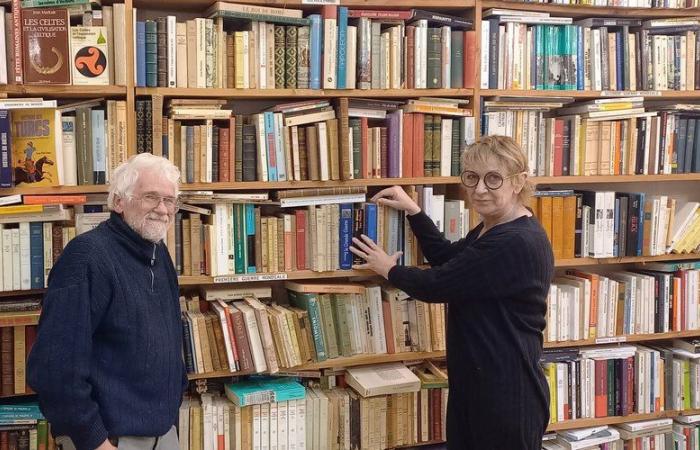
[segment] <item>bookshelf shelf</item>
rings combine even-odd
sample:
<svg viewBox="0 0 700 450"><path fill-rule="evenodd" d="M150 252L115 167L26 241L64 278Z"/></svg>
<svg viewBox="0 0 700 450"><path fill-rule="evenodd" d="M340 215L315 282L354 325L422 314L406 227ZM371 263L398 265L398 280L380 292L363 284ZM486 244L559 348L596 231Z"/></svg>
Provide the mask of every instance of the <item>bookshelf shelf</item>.
<svg viewBox="0 0 700 450"><path fill-rule="evenodd" d="M19 194L26 195L53 195L74 194L105 193L109 190L107 185L93 185L89 186L71 186L49 187L43 187L25 188L21 187L0 189L0 195L4 196L7 195Z"/></svg>
<svg viewBox="0 0 700 450"><path fill-rule="evenodd" d="M364 90L356 89L231 89L195 88L146 88L140 87L135 89L135 94L139 96L144 95L160 95L167 97L222 98L245 99L279 99L296 97L301 98L328 98L351 97L386 98L402 98L428 96L465 97L474 95L474 89L368 89Z"/></svg>
<svg viewBox="0 0 700 450"><path fill-rule="evenodd" d="M281 369L282 372L292 372L315 371L323 369L341 369L347 367L376 364L378 363L419 361L426 359L437 359L445 357L446 352L442 351L435 352L410 352L391 354L367 355L358 355L350 357L342 357L331 359L321 362L307 364L286 369ZM188 379L196 379L247 375L253 373L252 371L238 372L219 371L206 373L188 375Z"/></svg>
<svg viewBox="0 0 700 450"><path fill-rule="evenodd" d="M658 412L649 414L634 414L626 416L616 416L588 419L582 419L570 420L548 425L547 431L554 431L588 427L603 425L610 425L647 420L676 417L682 415L700 414L700 410L694 410L671 410Z"/></svg>
<svg viewBox="0 0 700 450"><path fill-rule="evenodd" d="M236 371L238 372L221 371L211 372L195 374L188 374L188 379L191 380L203 379L212 378L224 378L236 376L242 376L255 374L255 370L249 370L245 371Z"/></svg>
<svg viewBox="0 0 700 450"><path fill-rule="evenodd" d="M249 282L284 280L310 279L317 278L340 278L362 276L375 276L374 272L363 270L342 270L322 272L318 272L307 270L303 270L286 273L264 273L213 277L209 276L179 276L179 282L180 286L207 284L219 284Z"/></svg>
<svg viewBox="0 0 700 450"><path fill-rule="evenodd" d="M443 444L447 441L441 440L432 440L430 441L422 442L411 444L404 445L393 447L389 447L388 450L411 449L415 447L420 447L432 445Z"/></svg>
<svg viewBox="0 0 700 450"><path fill-rule="evenodd" d="M0 298L5 297L13 297L24 296L26 297L34 295L43 295L46 289L40 289L23 290L9 291L4 291L0 292Z"/></svg>
<svg viewBox="0 0 700 450"><path fill-rule="evenodd" d="M522 10L530 10L535 9L540 12L548 12L553 14L574 17L586 17L595 16L614 17L657 18L686 17L700 14L700 8L644 8L614 7L571 5L545 4L537 3L536 6L532 3L509 1L481 1L482 10L493 8L502 8Z"/></svg>
<svg viewBox="0 0 700 450"><path fill-rule="evenodd" d="M647 256L624 257L610 258L582 258L560 259L555 262L555 267L569 267L588 266L635 263L670 261L679 261L700 259L700 254L665 254L667 255Z"/></svg>
<svg viewBox="0 0 700 450"><path fill-rule="evenodd" d="M6 85L0 87L0 93L5 93L8 97L35 96L45 96L51 98L78 98L101 97L118 97L127 95L127 88L124 86L82 86L68 85L62 86L58 85Z"/></svg>
<svg viewBox="0 0 700 450"><path fill-rule="evenodd" d="M689 330L686 331L649 334L627 335L617 336L606 338L589 339L576 341L554 342L544 342L544 349L557 348L564 348L590 346L611 343L648 342L684 338L700 337L700 330Z"/></svg>
<svg viewBox="0 0 700 450"><path fill-rule="evenodd" d="M591 99L609 97L643 96L650 99L700 99L700 91L693 90L677 91L673 90L653 91L595 91L573 90L531 90L509 89L481 89L479 92L482 97L499 96L538 97L572 97L576 99Z"/></svg>
<svg viewBox="0 0 700 450"><path fill-rule="evenodd" d="M211 5L211 0L136 0L132 3L134 7L146 9L160 9L195 10L201 12ZM419 8L458 9L473 8L475 5L475 0L462 0L458 1L448 0L415 0L410 3L410 7ZM388 2L384 0L340 0L339 5L358 8L407 9L407 5L400 2ZM311 5L301 0L245 0L246 4L280 7L307 8L314 8L315 5ZM321 5L320 1L317 6Z"/></svg>
<svg viewBox="0 0 700 450"><path fill-rule="evenodd" d="M607 184L612 183L637 183L660 182L668 182L672 181L677 182L696 181L700 181L700 173L685 173L683 174L653 175L614 175L592 176L568 176L546 177L532 177L531 180L538 185L573 185L603 183Z"/></svg>
<svg viewBox="0 0 700 450"><path fill-rule="evenodd" d="M24 326L29 325L36 325L39 319L40 313L39 311L33 311L29 312L6 312L0 313L0 327Z"/></svg>
<svg viewBox="0 0 700 450"><path fill-rule="evenodd" d="M386 178L364 179L341 181L301 181L279 182L246 182L224 183L197 183L181 185L181 190L185 191L192 190L260 190L302 188L312 188L328 186L380 186L403 185L428 184L452 184L461 182L459 177L422 177L420 178Z"/></svg>

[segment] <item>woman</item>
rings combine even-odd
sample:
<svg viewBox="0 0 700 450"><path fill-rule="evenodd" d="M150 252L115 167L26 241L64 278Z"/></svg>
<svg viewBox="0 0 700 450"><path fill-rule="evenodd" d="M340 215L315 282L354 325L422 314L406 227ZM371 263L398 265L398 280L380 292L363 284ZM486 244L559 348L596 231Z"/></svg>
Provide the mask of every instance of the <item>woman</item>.
<svg viewBox="0 0 700 450"><path fill-rule="evenodd" d="M545 232L525 204L532 191L532 184L527 180L528 166L524 154L511 138L496 136L482 138L467 148L462 157L463 172L461 176L469 203L484 220L459 242L451 243L442 236L432 221L399 186L384 189L373 197L372 201L406 212L412 229L431 268L425 270L395 265L400 254L389 256L366 236L354 240L352 251L367 262L354 267L373 270L417 300L448 303L447 358L450 391L447 412L447 444L449 449L470 450L535 450L541 448L541 439L549 420L549 392L539 361L543 346L542 332L545 326L546 299L553 274L553 254Z"/></svg>

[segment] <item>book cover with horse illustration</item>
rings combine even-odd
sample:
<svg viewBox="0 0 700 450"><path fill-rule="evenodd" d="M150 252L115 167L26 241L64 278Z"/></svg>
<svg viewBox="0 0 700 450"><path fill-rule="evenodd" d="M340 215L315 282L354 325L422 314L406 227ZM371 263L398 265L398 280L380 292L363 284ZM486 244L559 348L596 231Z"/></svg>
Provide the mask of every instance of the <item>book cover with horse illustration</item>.
<svg viewBox="0 0 700 450"><path fill-rule="evenodd" d="M61 133L57 126L60 122L60 114L57 110L49 108L37 108L33 109L19 109L11 111L12 143L12 159L15 187L33 187L58 186L62 184L61 175L62 170Z"/></svg>
<svg viewBox="0 0 700 450"><path fill-rule="evenodd" d="M70 23L67 9L22 9L22 42L25 84L71 84L71 66L69 46L69 31Z"/></svg>

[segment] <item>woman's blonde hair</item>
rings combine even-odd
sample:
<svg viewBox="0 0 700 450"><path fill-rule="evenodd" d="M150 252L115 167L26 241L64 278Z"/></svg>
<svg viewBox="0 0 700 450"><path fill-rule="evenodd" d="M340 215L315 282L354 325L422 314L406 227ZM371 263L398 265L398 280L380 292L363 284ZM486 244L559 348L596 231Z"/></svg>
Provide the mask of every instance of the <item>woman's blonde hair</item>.
<svg viewBox="0 0 700 450"><path fill-rule="evenodd" d="M461 161L463 170L468 170L475 165L488 163L489 158L495 158L502 167L507 171L502 175L507 176L524 172L529 175L528 160L522 149L512 138L505 136L483 136L467 147L462 154ZM526 206L535 189L534 184L527 178L518 196L518 200Z"/></svg>

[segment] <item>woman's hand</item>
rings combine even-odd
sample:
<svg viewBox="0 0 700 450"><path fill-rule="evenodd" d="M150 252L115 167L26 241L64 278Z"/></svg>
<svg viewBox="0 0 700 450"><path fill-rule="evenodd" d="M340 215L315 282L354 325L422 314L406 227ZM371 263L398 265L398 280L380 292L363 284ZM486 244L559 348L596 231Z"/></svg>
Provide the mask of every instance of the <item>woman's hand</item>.
<svg viewBox="0 0 700 450"><path fill-rule="evenodd" d="M366 269L371 270L387 279L390 269L396 265L398 260L403 252L398 252L390 256L367 236L363 234L361 240L357 238L353 238L354 246L350 246L349 250L356 255L364 259L366 263L357 265L353 265L353 269Z"/></svg>
<svg viewBox="0 0 700 450"><path fill-rule="evenodd" d="M393 186L384 189L372 197L371 201L380 205L384 205L401 211L405 211L408 215L414 215L420 212L421 209L400 186Z"/></svg>

